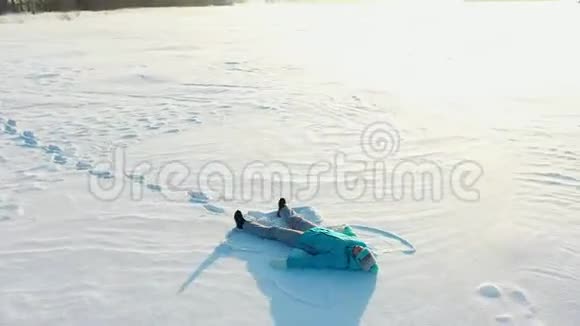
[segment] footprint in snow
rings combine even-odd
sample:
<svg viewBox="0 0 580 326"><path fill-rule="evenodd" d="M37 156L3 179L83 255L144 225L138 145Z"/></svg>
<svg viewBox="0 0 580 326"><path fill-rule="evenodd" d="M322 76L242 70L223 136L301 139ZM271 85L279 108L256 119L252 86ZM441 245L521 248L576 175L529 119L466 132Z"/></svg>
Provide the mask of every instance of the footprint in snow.
<svg viewBox="0 0 580 326"><path fill-rule="evenodd" d="M87 161L82 161L82 160L77 162L76 167L77 170L90 170L92 168L92 164L91 163Z"/></svg>
<svg viewBox="0 0 580 326"><path fill-rule="evenodd" d="M131 134L126 134L122 136L121 135L121 139L133 139L138 138L138 135L133 133L129 133Z"/></svg>
<svg viewBox="0 0 580 326"><path fill-rule="evenodd" d="M38 141L36 139L32 138L23 138L24 143L23 146L26 147L34 148L38 146Z"/></svg>
<svg viewBox="0 0 580 326"><path fill-rule="evenodd" d="M10 119L3 123L4 127L4 132L8 134L13 135L17 133L16 125L16 121L11 119Z"/></svg>
<svg viewBox="0 0 580 326"><path fill-rule="evenodd" d="M204 208L213 213L221 214L225 213L225 210L223 208L210 204L206 204L202 206L204 207Z"/></svg>
<svg viewBox="0 0 580 326"><path fill-rule="evenodd" d="M50 144L44 148L45 152L51 154L62 154L63 152L63 151L59 146L51 144Z"/></svg>
<svg viewBox="0 0 580 326"><path fill-rule="evenodd" d="M22 207L20 205L11 203L3 203L0 199L0 221L6 221L11 219L15 216L23 216L24 212Z"/></svg>
<svg viewBox="0 0 580 326"><path fill-rule="evenodd" d="M109 171L102 171L94 170L90 170L89 173L90 174L99 178L106 179L111 179L113 178L113 174Z"/></svg>
<svg viewBox="0 0 580 326"><path fill-rule="evenodd" d="M66 157L60 154L55 154L53 158L53 162L59 164L63 165L67 163L67 161Z"/></svg>
<svg viewBox="0 0 580 326"><path fill-rule="evenodd" d="M189 200L190 202L194 204L202 204L205 209L212 213L220 214L224 214L226 210L221 207L211 204L208 202L211 200L210 196L209 196L203 192L191 191L188 192Z"/></svg>
<svg viewBox="0 0 580 326"><path fill-rule="evenodd" d="M154 184L147 184L146 186L149 190L153 191L158 192L162 191L162 187L160 185Z"/></svg>
<svg viewBox="0 0 580 326"><path fill-rule="evenodd" d="M501 291L499 287L494 284L490 283L482 283L478 288L478 292L479 292L481 296L488 298L497 298L501 297Z"/></svg>
<svg viewBox="0 0 580 326"><path fill-rule="evenodd" d="M17 134L17 132L16 128L7 124L6 123L4 130L4 132L8 134L13 135Z"/></svg>
<svg viewBox="0 0 580 326"><path fill-rule="evenodd" d="M190 202L200 204L205 204L209 202L210 198L209 196L202 192L189 191L188 194Z"/></svg>
<svg viewBox="0 0 580 326"><path fill-rule="evenodd" d="M29 131L25 131L21 134L20 138L24 140L25 142L28 141L34 141L36 144L37 139L33 132Z"/></svg>
<svg viewBox="0 0 580 326"><path fill-rule="evenodd" d="M125 174L126 177L131 180L138 183L144 183L145 179L145 176L137 174Z"/></svg>
<svg viewBox="0 0 580 326"><path fill-rule="evenodd" d="M529 301L524 291L520 289L508 286L503 287L493 283L483 283L478 287L477 291L479 295L495 304L497 303L500 308L504 310L507 308L507 312L502 312L496 315L494 319L499 325L519 325L542 326L543 324L536 316L536 310Z"/></svg>
<svg viewBox="0 0 580 326"><path fill-rule="evenodd" d="M21 146L26 147L34 148L38 146L38 140L32 131L24 131L14 140L21 140L22 142ZM7 124L5 124L5 132L12 135L16 135L18 132L16 128Z"/></svg>

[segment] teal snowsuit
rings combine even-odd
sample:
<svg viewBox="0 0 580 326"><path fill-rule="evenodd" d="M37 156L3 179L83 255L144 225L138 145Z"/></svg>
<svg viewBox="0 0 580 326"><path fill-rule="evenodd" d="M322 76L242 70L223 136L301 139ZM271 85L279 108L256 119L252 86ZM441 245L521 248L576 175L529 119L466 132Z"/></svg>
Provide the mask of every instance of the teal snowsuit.
<svg viewBox="0 0 580 326"><path fill-rule="evenodd" d="M362 270L352 253L353 247L358 245L364 248L368 246L364 242L357 238L351 228L347 226L342 233L338 232L322 227L318 227L312 228L306 231L298 238L297 249L293 249L287 259L287 264L288 268L312 268L321 269L326 268L356 270Z"/></svg>

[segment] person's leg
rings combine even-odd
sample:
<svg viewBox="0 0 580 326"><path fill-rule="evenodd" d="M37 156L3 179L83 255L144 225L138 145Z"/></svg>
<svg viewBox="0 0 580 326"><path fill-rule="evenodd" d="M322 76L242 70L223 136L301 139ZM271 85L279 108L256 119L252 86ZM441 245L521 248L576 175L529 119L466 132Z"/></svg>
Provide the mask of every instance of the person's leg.
<svg viewBox="0 0 580 326"><path fill-rule="evenodd" d="M236 227L263 238L280 241L290 246L295 247L298 242L298 238L304 233L299 231L283 228L273 227L269 227L253 222L245 220L241 211L237 210L234 215L234 219L236 224Z"/></svg>
<svg viewBox="0 0 580 326"><path fill-rule="evenodd" d="M304 232L311 229L312 228L317 227L317 225L307 220L302 217L297 215L294 215L287 218L287 223L288 225L291 229L300 231Z"/></svg>
<svg viewBox="0 0 580 326"><path fill-rule="evenodd" d="M262 238L279 241L288 245L292 247L296 246L298 242L298 238L304 233L297 230L275 227L270 227L262 225L261 224L249 221L243 222L242 228L244 231Z"/></svg>
<svg viewBox="0 0 580 326"><path fill-rule="evenodd" d="M290 229L301 231L306 231L312 228L318 226L313 223L309 221L298 215L293 211L286 206L282 206L279 211L279 216L284 219L288 225ZM284 199L282 197L281 201Z"/></svg>

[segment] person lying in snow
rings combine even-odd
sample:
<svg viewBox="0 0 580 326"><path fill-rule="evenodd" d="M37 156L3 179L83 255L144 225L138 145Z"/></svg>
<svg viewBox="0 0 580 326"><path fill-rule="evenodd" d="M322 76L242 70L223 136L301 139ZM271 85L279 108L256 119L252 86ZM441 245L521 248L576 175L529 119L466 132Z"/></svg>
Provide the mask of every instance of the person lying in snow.
<svg viewBox="0 0 580 326"><path fill-rule="evenodd" d="M287 207L285 199L281 198L278 203L278 211L277 216L284 219L289 228L271 227L254 222L245 220L241 211L237 210L234 215L236 227L249 233L264 238L279 241L299 250L293 250L286 259L272 261L271 266L281 269L290 268L326 268L350 270L360 270L377 273L378 267L375 257L366 244L357 237L349 226L344 226L341 230L337 231L330 228L320 227L298 215L291 209Z"/></svg>

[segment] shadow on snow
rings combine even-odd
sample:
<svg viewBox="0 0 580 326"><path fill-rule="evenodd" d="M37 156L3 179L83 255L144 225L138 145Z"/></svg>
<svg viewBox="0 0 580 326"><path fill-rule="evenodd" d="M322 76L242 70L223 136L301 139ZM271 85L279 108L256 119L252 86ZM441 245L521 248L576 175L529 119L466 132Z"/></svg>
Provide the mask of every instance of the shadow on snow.
<svg viewBox="0 0 580 326"><path fill-rule="evenodd" d="M362 316L375 289L376 283L376 275L361 272L328 270L287 270L281 271L273 269L269 266L269 260L274 257L279 257L288 253L288 248L273 241L259 239L233 230L227 234L226 241L219 245L214 250L190 275L177 292L182 293L192 283L202 275L204 271L211 267L214 262L223 257L232 257L246 262L248 270L256 281L261 292L269 298L271 315L276 326L317 325L350 326L359 325ZM237 247L239 242L251 245L255 248Z"/></svg>

